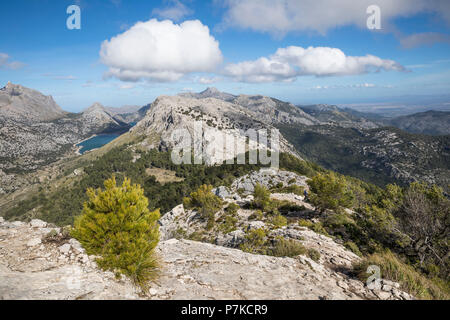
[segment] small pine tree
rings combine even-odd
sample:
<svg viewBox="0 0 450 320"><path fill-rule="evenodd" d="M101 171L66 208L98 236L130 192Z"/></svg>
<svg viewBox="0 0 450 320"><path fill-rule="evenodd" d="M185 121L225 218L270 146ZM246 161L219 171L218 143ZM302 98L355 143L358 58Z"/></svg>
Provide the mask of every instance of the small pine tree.
<svg viewBox="0 0 450 320"><path fill-rule="evenodd" d="M322 212L327 209L334 210L339 210L343 207L349 208L353 205L354 199L352 192L348 187L344 177L339 176L332 172L325 174L319 173L307 182L310 188L313 193L310 198L313 205L315 205L318 210Z"/></svg>
<svg viewBox="0 0 450 320"><path fill-rule="evenodd" d="M260 209L264 211L268 211L271 209L270 192L266 187L258 183L258 184L255 185L254 190L254 199L253 203L255 207Z"/></svg>
<svg viewBox="0 0 450 320"><path fill-rule="evenodd" d="M145 291L148 287L148 282L156 276L158 265L154 250L159 240L159 226L157 222L160 216L159 210L151 212L148 209L148 200L144 195L144 190L138 185L132 185L129 179L125 178L121 186L117 186L114 177L104 182L105 190L87 189L89 200L84 203L82 215L75 220L75 225L72 236L79 240L88 254L99 255L98 264L102 269L113 271L118 275L123 274L131 278L133 282Z"/></svg>
<svg viewBox="0 0 450 320"><path fill-rule="evenodd" d="M201 217L207 220L208 223L207 228L210 229L214 226L215 215L222 207L223 202L219 197L212 193L212 185L203 185L199 187L197 191L191 193L190 198L186 196L183 200L183 204L186 209L194 208L199 211Z"/></svg>

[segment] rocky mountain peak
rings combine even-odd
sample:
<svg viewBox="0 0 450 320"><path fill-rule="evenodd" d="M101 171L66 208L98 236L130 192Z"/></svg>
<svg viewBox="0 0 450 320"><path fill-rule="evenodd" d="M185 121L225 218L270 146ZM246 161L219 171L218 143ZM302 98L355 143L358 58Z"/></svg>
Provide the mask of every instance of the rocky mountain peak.
<svg viewBox="0 0 450 320"><path fill-rule="evenodd" d="M107 111L105 107L100 103L98 102L96 102L89 107L83 111L83 113L87 113L96 111L100 111L105 112Z"/></svg>
<svg viewBox="0 0 450 320"><path fill-rule="evenodd" d="M221 92L216 88L214 87L209 87L202 92L200 93L203 94L216 94Z"/></svg>
<svg viewBox="0 0 450 320"><path fill-rule="evenodd" d="M220 99L212 98L196 98L177 95L178 96L160 96L153 102L152 106L143 119L131 130L134 135L152 137L158 137L157 141L152 141L151 148L172 148L186 142L180 137L174 139L172 135L183 130L187 130L195 141L191 141L192 146L203 144L204 150L215 149L205 156L205 163L210 164L215 164L227 159L235 158L234 150L224 150L217 146L229 139L237 141L238 145L246 145L246 133L249 128L257 131L261 129L266 129L268 133L275 129L271 124L254 120L258 119L258 115L243 107ZM280 150L284 152L295 153L291 145L280 135ZM198 137L194 133L195 124L200 122L203 130L202 136ZM265 149L266 146L259 145L256 149ZM203 141L195 140L195 136Z"/></svg>
<svg viewBox="0 0 450 320"><path fill-rule="evenodd" d="M224 92L219 91L217 88L213 87L208 87L208 88L201 92L197 93L190 92L184 93L179 94L179 96L194 98L200 99L209 98L214 98L226 101L232 101L236 96L232 94Z"/></svg>
<svg viewBox="0 0 450 320"><path fill-rule="evenodd" d="M56 103L51 96L47 96L38 91L27 88L21 85L8 82L0 91L0 115L6 118L19 119L22 121L34 122L39 121L50 121L61 117L67 114Z"/></svg>

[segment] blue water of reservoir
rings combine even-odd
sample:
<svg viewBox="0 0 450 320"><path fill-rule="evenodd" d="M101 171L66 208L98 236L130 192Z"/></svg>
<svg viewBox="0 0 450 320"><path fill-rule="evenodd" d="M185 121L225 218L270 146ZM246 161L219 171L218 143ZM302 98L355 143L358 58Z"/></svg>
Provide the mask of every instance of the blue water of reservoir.
<svg viewBox="0 0 450 320"><path fill-rule="evenodd" d="M99 148L115 139L121 135L117 133L112 133L110 134L100 134L87 140L77 144L77 146L81 146L80 153L83 154L88 151Z"/></svg>

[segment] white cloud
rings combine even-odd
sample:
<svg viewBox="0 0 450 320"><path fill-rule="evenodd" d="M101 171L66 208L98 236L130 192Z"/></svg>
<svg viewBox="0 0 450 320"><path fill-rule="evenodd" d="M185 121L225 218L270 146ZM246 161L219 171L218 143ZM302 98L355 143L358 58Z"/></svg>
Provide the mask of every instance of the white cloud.
<svg viewBox="0 0 450 320"><path fill-rule="evenodd" d="M220 79L219 77L199 77L198 79L197 77L197 82L201 84L212 84L217 82L221 80Z"/></svg>
<svg viewBox="0 0 450 320"><path fill-rule="evenodd" d="M175 24L170 20L160 21L153 19L146 22L139 22L125 32L114 37L110 41L106 40L102 43L100 53L101 61L109 67L106 77L116 77L124 81L137 81L141 79L147 79L157 81L175 81L187 74L194 72L213 72L222 61L222 54L219 48L219 43L210 35L209 28L197 20L186 21L181 24Z"/></svg>
<svg viewBox="0 0 450 320"><path fill-rule="evenodd" d="M450 44L450 35L434 32L425 32L423 33L418 33L410 35L400 40L401 44L404 48L413 48L425 45L426 46L430 46L436 43L445 43Z"/></svg>
<svg viewBox="0 0 450 320"><path fill-rule="evenodd" d="M135 85L133 84L128 83L126 84L121 84L119 85L119 89L124 90L134 89L135 87Z"/></svg>
<svg viewBox="0 0 450 320"><path fill-rule="evenodd" d="M286 81L293 81L299 76L307 75L320 76L337 76L362 74L370 72L382 70L391 71L405 71L405 68L393 60L386 60L372 55L360 56L346 56L339 48L319 47L311 47L305 48L294 46L278 49L276 53L267 58L263 57L253 61L246 61L234 64L227 65L224 70L225 75L229 76L238 81L247 82L263 82Z"/></svg>
<svg viewBox="0 0 450 320"><path fill-rule="evenodd" d="M42 75L45 77L48 77L53 79L56 80L68 80L70 81L75 80L78 78L72 75L57 75L49 73L47 73Z"/></svg>
<svg viewBox="0 0 450 320"><path fill-rule="evenodd" d="M3 69L1 68L16 70L21 68L25 66L25 64L21 62L17 61L11 61L10 63L10 57L8 54L0 52L0 69Z"/></svg>
<svg viewBox="0 0 450 320"><path fill-rule="evenodd" d="M379 86L372 83L361 83L357 84L337 85L318 85L313 87L312 89L317 90L336 89L344 89L348 88L353 89L363 89L380 87L385 88L390 88L393 86L387 85Z"/></svg>
<svg viewBox="0 0 450 320"><path fill-rule="evenodd" d="M163 8L159 8L155 9L152 11L152 15L156 15L164 19L170 19L175 21L179 21L185 17L190 15L194 12L190 9L180 1L178 0L167 0L165 1L169 3L169 5Z"/></svg>
<svg viewBox="0 0 450 320"><path fill-rule="evenodd" d="M358 0L258 0L227 0L225 5L227 9L223 23L225 27L229 26L281 35L291 31L313 31L325 34L327 30L346 25L355 25L365 28L368 15L366 11L367 7L374 4L378 5L381 9L382 29L395 17L406 17L414 15L420 12L435 12L450 23L450 1L446 0Z"/></svg>

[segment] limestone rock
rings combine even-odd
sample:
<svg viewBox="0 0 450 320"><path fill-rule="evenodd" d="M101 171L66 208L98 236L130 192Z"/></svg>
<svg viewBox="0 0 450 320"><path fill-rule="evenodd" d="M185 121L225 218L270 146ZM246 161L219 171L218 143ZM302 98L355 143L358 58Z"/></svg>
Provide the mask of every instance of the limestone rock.
<svg viewBox="0 0 450 320"><path fill-rule="evenodd" d="M39 238L34 238L30 240L27 243L27 247L33 247L37 246L41 244L41 239Z"/></svg>
<svg viewBox="0 0 450 320"><path fill-rule="evenodd" d="M30 221L30 225L35 228L45 228L47 225L47 223L41 220L37 219L34 219Z"/></svg>
<svg viewBox="0 0 450 320"><path fill-rule="evenodd" d="M202 299L377 299L410 299L410 296L394 288L391 293L383 291L374 293L365 287L363 283L352 279L306 257L286 258L249 254L236 249L193 241L172 239L160 242L156 250L162 262L162 268L158 281L151 283L148 295L142 295L126 277L118 281L111 272L103 272L92 262L96 257L76 253L79 244L73 239L61 246L50 243L45 243L25 249L29 240L38 239L41 234L38 229L25 224L12 228L0 224L0 238L5 240L0 245L0 299L56 299L60 300L75 299L181 299L185 300ZM71 259L64 255L60 260L61 252L68 253L75 258Z"/></svg>
<svg viewBox="0 0 450 320"><path fill-rule="evenodd" d="M227 187L223 186L220 186L220 187L213 189L212 192L217 196L223 199L230 198L231 196L231 194Z"/></svg>
<svg viewBox="0 0 450 320"><path fill-rule="evenodd" d="M292 172L280 170L269 168L263 168L258 171L253 172L237 179L232 183L231 188L232 192L240 192L244 195L249 195L254 193L254 187L258 184L262 185L270 189L271 188L281 184L284 186L289 186L289 181L293 181L291 184L302 186L306 189L310 189L309 188L306 182L309 178L302 176L300 176Z"/></svg>
<svg viewBox="0 0 450 320"><path fill-rule="evenodd" d="M65 255L66 255L70 252L71 246L69 243L67 243L63 245L58 248L61 253Z"/></svg>

